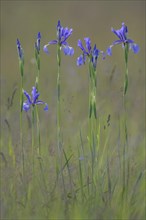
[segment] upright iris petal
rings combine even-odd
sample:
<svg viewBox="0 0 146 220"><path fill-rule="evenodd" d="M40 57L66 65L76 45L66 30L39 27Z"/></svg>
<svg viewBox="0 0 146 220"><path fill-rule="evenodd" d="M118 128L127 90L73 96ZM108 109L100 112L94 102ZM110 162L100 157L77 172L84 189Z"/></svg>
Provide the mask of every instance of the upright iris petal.
<svg viewBox="0 0 146 220"><path fill-rule="evenodd" d="M46 48L50 45L54 44L58 45L57 44L62 48L60 49L63 49L65 55L72 56L74 53L74 49L68 45L67 40L72 33L73 31L73 29L68 29L70 28L66 27L65 28L61 26L61 23L59 19L57 26L57 40L53 40L49 42L47 43L49 44L44 45L44 49L43 47L44 52L48 54L49 52L48 53L48 48Z"/></svg>
<svg viewBox="0 0 146 220"><path fill-rule="evenodd" d="M125 44L129 44L129 48L133 50L134 53L138 53L140 48L139 47L137 44L135 44L133 40L128 38L127 39L128 33L128 29L126 25L124 24L126 23L122 23L122 25L121 29L116 30L113 28L111 28L111 30L119 39L114 41L108 48L107 51L107 55L111 56L112 54L112 47L118 44L122 44L122 46L125 46Z"/></svg>
<svg viewBox="0 0 146 220"><path fill-rule="evenodd" d="M30 108L32 104L33 107L36 105L44 104L45 105L44 110L46 111L48 110L48 106L47 103L44 102L40 100L38 100L39 95L41 94L39 92L38 94L36 87L32 87L32 93L31 91L32 96L31 96L25 91L24 90L24 95L25 95L27 99L23 104L23 110L27 112Z"/></svg>

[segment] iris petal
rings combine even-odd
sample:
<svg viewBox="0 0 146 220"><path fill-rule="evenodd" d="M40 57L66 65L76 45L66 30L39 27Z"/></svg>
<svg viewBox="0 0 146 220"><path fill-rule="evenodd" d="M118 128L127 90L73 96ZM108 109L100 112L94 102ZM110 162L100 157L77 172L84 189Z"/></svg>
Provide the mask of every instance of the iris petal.
<svg viewBox="0 0 146 220"><path fill-rule="evenodd" d="M65 55L72 56L74 53L74 49L71 47L67 46L66 45L63 49Z"/></svg>
<svg viewBox="0 0 146 220"><path fill-rule="evenodd" d="M29 94L25 91L24 90L24 95L25 95L30 105L31 104L32 104L31 98Z"/></svg>
<svg viewBox="0 0 146 220"><path fill-rule="evenodd" d="M49 54L48 47L47 49L48 44L46 45L44 45L43 49L46 54Z"/></svg>
<svg viewBox="0 0 146 220"><path fill-rule="evenodd" d="M110 46L107 50L107 52L106 50L107 55L111 56L112 54L112 46Z"/></svg>
<svg viewBox="0 0 146 220"><path fill-rule="evenodd" d="M48 105L49 104L45 103L44 111L48 111Z"/></svg>
<svg viewBox="0 0 146 220"><path fill-rule="evenodd" d="M30 108L30 107L29 103L25 102L23 104L23 110L27 112Z"/></svg>
<svg viewBox="0 0 146 220"><path fill-rule="evenodd" d="M88 48L88 53L92 52L91 51L91 42L90 38L86 37L87 38L84 38L86 45L87 50Z"/></svg>
<svg viewBox="0 0 146 220"><path fill-rule="evenodd" d="M77 59L77 66L80 66L84 64L85 62L85 57L82 55L80 55Z"/></svg>
<svg viewBox="0 0 146 220"><path fill-rule="evenodd" d="M139 52L140 48L139 45L138 45L134 43L135 44L131 44L131 48L135 54Z"/></svg>

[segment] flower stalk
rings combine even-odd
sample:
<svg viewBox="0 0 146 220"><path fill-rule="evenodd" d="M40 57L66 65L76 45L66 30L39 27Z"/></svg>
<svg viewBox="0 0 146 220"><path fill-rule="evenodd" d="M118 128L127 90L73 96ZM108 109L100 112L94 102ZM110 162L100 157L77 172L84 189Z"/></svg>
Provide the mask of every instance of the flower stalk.
<svg viewBox="0 0 146 220"><path fill-rule="evenodd" d="M126 97L128 89L128 83L129 85L128 78L128 60L129 50L132 49L132 50L135 54L138 53L140 48L139 47L133 40L128 38L128 30L127 26L123 23L122 22L122 26L120 29L116 30L113 28L111 28L111 30L118 38L118 40L116 40L108 47L107 51L107 55L111 56L112 54L112 47L116 45L121 44L124 49L125 70L124 79L123 99L124 118L124 122L123 129L124 135L123 154L123 165L122 169L123 175L122 180L123 178L123 189L122 191L123 205L125 205L125 200L127 197L128 191L129 173L129 157L127 160L126 158L128 155L128 137L127 120L127 116Z"/></svg>
<svg viewBox="0 0 146 220"><path fill-rule="evenodd" d="M37 70L36 79L35 85L38 92L39 90L39 84L40 68L40 47L41 33L39 32L38 31L37 40L35 43L35 54L36 66ZM36 106L35 110L36 112L37 128L38 145L38 153L40 157L41 155L41 140L40 129L39 114L37 106Z"/></svg>
<svg viewBox="0 0 146 220"><path fill-rule="evenodd" d="M17 48L19 63L19 67L21 79L20 92L20 142L21 150L22 166L22 176L24 176L25 169L25 165L24 160L25 160L24 155L23 140L23 126L22 119L23 103L24 98L23 91L23 86L24 82L23 84L24 78L24 55L23 50L21 46L20 41L17 39L16 45L17 43Z"/></svg>

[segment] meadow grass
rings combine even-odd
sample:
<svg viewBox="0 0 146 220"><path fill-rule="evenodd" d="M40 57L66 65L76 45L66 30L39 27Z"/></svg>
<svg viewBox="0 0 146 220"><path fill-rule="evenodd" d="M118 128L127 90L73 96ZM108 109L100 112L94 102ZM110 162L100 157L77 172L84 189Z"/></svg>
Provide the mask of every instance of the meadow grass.
<svg viewBox="0 0 146 220"><path fill-rule="evenodd" d="M7 110L8 114L5 120L7 129L5 136L1 136L1 149L0 153L1 161L1 220L10 219L31 220L44 219L48 220L57 219L67 220L78 219L95 219L100 220L104 219L127 220L145 220L145 170L144 163L145 159L144 138L134 145L129 141L130 125L129 121L131 119L126 107L128 100L125 101L128 87L128 58L125 58L126 65L126 71L123 94L123 107L118 116L112 113L112 120L110 114L101 114L97 107L99 104L97 89L97 75L95 66L92 66L92 57L89 57L89 82L88 113L84 124L76 129L76 134L72 137L73 141L69 143L63 141L63 129L61 117L61 107L63 107L63 98L60 92L61 82L60 78L61 68L61 42L59 42L57 53L58 63L58 71L56 79L57 83L57 91L56 132L55 146L49 148L50 144L50 140L47 133L43 134L41 128L41 118L39 112L39 107L34 101L31 107L32 113L22 111L22 103L24 99L22 92L24 84L21 84L20 91L20 137L17 141L17 146L13 140L12 130L13 126L9 121L11 112L13 106L16 89L13 91L12 95L8 100ZM39 91L40 63L40 56L39 52L40 46L40 34L35 45L35 55L37 67L36 82L37 91ZM129 51L125 47L125 57L128 56Z"/></svg>

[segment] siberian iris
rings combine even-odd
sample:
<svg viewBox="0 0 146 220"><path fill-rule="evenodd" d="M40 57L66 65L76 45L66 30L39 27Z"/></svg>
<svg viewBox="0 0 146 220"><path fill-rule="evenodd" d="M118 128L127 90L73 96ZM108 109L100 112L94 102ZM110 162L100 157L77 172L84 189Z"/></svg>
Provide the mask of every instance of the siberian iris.
<svg viewBox="0 0 146 220"><path fill-rule="evenodd" d="M104 55L103 51L100 51L100 50L96 48L96 43L93 48L93 50L91 46L91 42L90 38L87 37L85 38L84 39L86 46L86 50L84 47L81 40L78 40L78 42L77 46L82 50L83 54L80 55L77 59L77 66L81 66L82 65L86 62L86 58L88 57L92 63L94 68L95 69L96 69L97 61L97 59L100 53L102 53Z"/></svg>
<svg viewBox="0 0 146 220"><path fill-rule="evenodd" d="M37 39L37 41L35 43L35 48L38 54L39 54L40 50L40 46L41 34L42 33L38 32Z"/></svg>
<svg viewBox="0 0 146 220"><path fill-rule="evenodd" d="M36 105L44 104L45 105L44 110L47 111L48 111L48 104L40 100L38 100L38 98L40 94L37 90L36 87L32 87L32 93L31 91L32 96L30 96L24 89L24 95L25 95L27 99L23 104L23 110L27 112L30 108L32 104L33 107Z"/></svg>
<svg viewBox="0 0 146 220"><path fill-rule="evenodd" d="M23 50L21 46L21 44L18 38L16 42L17 46L18 56L21 61L25 60L24 59L24 55Z"/></svg>
<svg viewBox="0 0 146 220"><path fill-rule="evenodd" d="M113 28L111 28L111 30L119 39L114 41L109 47L107 50L107 53L110 57L112 54L112 48L113 46L118 44L122 44L122 45L124 48L127 43L129 45L129 49L132 49L134 53L138 53L140 48L139 47L137 44L135 44L133 40L128 38L127 37L128 33L128 29L126 25L123 22L122 25L121 29L116 30Z"/></svg>
<svg viewBox="0 0 146 220"><path fill-rule="evenodd" d="M45 45L44 48L43 47L45 53L49 53L48 50L47 46L48 47L50 45L51 45L55 44L60 46L61 48L62 49L63 49L65 55L67 55L72 56L74 53L74 49L68 45L70 44L67 43L67 39L69 38L73 31L73 29L68 29L70 28L66 27L65 28L61 26L60 20L59 19L57 26L57 40L53 40L49 42L47 42L49 43Z"/></svg>

